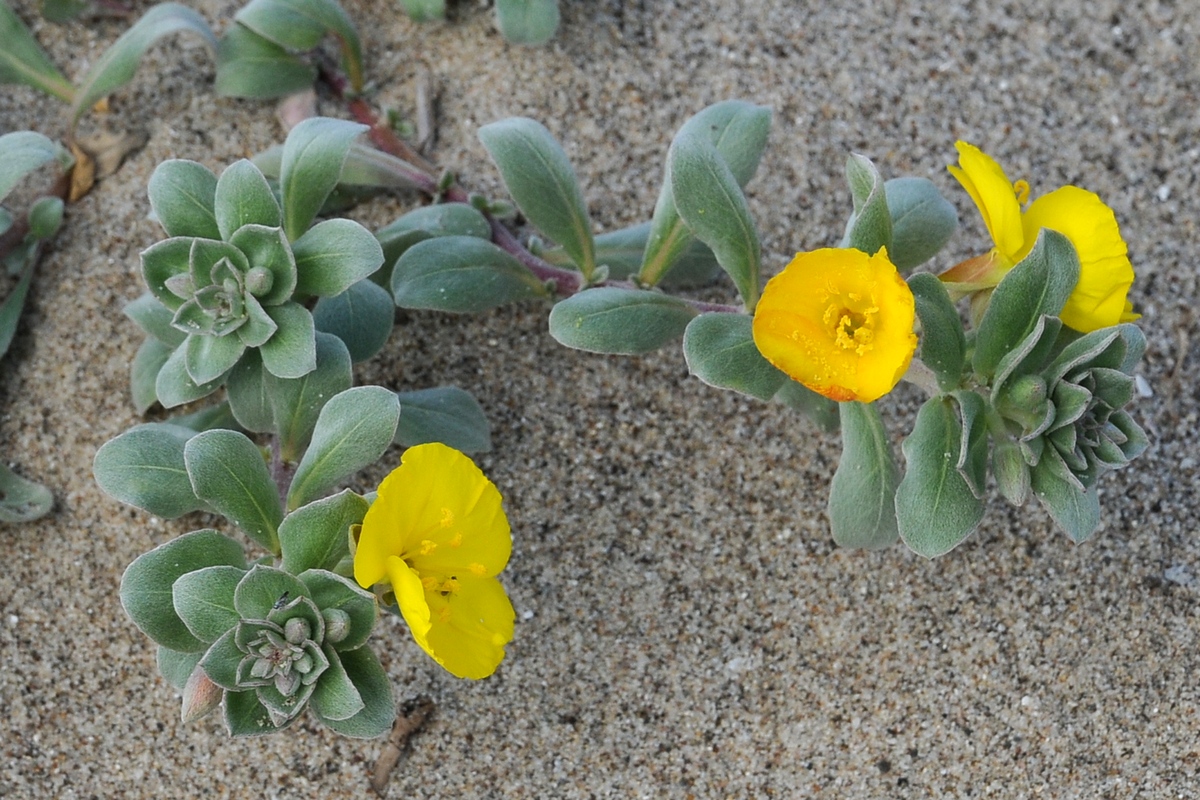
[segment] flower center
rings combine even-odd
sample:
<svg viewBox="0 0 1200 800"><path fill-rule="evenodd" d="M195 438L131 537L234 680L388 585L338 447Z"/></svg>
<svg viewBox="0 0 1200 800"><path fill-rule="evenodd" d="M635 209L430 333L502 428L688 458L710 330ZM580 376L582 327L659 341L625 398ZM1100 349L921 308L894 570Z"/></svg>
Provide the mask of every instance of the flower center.
<svg viewBox="0 0 1200 800"><path fill-rule="evenodd" d="M861 357L873 347L875 317L879 310L878 306L871 306L858 311L839 297L827 307L823 320L832 332L837 345L846 350L852 350ZM849 299L855 305L861 307L861 298L852 294Z"/></svg>

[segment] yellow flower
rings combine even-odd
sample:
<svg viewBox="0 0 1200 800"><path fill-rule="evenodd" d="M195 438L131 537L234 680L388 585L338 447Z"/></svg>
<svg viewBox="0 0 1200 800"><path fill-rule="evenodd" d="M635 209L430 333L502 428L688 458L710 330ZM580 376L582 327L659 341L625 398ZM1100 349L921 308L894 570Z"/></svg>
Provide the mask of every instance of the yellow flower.
<svg viewBox="0 0 1200 800"><path fill-rule="evenodd" d="M918 340L914 334L915 306L912 292L882 249L874 256L852 249L824 249L801 254L767 283L756 309L752 327L754 342L767 361L812 390L837 401L872 402L893 389L910 364Z"/></svg>
<svg viewBox="0 0 1200 800"><path fill-rule="evenodd" d="M501 506L501 494L467 456L438 442L413 447L404 452L401 465L385 478L363 522L354 559L355 580L366 589L383 580L390 582L403 616L418 644L443 667L458 677L478 679L492 674L504 656L504 647L513 637L514 610L496 575L507 565L512 545L509 524Z"/></svg>
<svg viewBox="0 0 1200 800"><path fill-rule="evenodd" d="M1079 282L1059 315L1066 325L1080 332L1088 332L1138 318L1126 296L1135 276L1114 213L1093 193L1074 186L1062 187L1033 201L1022 214L1021 207L1028 199L1029 187L1025 181L1011 183L998 163L973 145L960 141L956 143L960 164L947 167L966 190L980 211L996 248L982 263L967 262L943 275L943 279L970 281L981 274L994 273L993 284L1031 251L1042 228L1058 231L1072 242L1080 262Z"/></svg>

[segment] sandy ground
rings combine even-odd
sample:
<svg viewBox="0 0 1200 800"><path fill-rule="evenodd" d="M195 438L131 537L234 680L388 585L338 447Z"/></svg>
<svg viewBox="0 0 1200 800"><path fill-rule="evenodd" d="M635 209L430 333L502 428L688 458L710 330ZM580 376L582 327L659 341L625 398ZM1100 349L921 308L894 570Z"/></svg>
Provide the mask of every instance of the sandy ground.
<svg viewBox="0 0 1200 800"><path fill-rule="evenodd" d="M873 554L835 550L823 508L840 443L786 410L711 390L689 377L678 348L635 359L593 357L559 348L545 332L546 307L524 306L473 317L405 313L387 349L357 377L401 390L453 383L475 392L494 424L495 450L479 460L505 493L516 542L505 580L518 614L516 637L497 675L473 684L446 675L391 621L374 641L401 701L428 695L437 709L395 772L391 797L992 797L1183 798L1200 796L1198 517L1195 359L1200 148L1199 20L1193 2L861 2L564 0L561 34L544 50L507 47L478 3L462 1L454 23L416 28L388 2L348 4L364 35L378 102L410 112L417 65L426 65L440 85L439 162L457 169L471 188L496 192L498 180L473 132L478 125L515 113L539 118L565 143L602 229L649 218L670 136L683 119L712 101L739 96L774 108L770 148L749 193L771 273L795 252L836 242L849 204L841 169L849 149L870 154L886 175L928 175L958 204L965 226L938 266L986 248L983 225L944 169L960 136L985 147L1039 194L1073 181L1100 193L1117 211L1139 276L1132 293L1150 343L1141 371L1155 393L1134 409L1154 445L1134 466L1102 483L1105 523L1091 543L1073 546L1040 509L991 503L980 531L952 554L930 563L898 547ZM137 254L161 236L147 216L146 180L159 160L187 156L217 169L282 138L270 104L214 97L209 55L183 37L156 51L133 85L114 96L108 125L147 128L149 145L69 212L66 228L41 266L19 337L0 370L0 454L56 491L56 512L32 526L0 528L0 795L5 798L362 797L382 742L339 739L307 719L291 734L247 742L228 740L218 717L181 726L176 695L153 671L153 647L122 614L115 591L123 569L138 553L209 520L160 521L108 499L90 478L94 450L136 422L126 378L140 335L119 310L140 292ZM66 74L79 75L121 31L119 21L37 27ZM0 89L0 129L61 130L62 106L21 88ZM419 200L405 195L357 210L360 220L379 226ZM917 395L903 389L887 404L894 431L907 430ZM222 28L238 3L215 0L193 4ZM705 296L733 298L725 284Z"/></svg>

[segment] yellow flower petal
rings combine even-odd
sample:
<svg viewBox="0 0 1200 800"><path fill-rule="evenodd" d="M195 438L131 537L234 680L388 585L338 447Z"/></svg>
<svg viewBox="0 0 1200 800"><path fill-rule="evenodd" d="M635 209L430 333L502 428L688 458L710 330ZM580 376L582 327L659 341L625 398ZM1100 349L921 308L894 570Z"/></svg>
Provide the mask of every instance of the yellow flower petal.
<svg viewBox="0 0 1200 800"><path fill-rule="evenodd" d="M1080 277L1075 289L1059 315L1066 325L1079 332L1089 332L1135 318L1126 299L1134 278L1134 272L1113 211L1092 192L1073 186L1065 186L1039 198L1030 205L1023 218L1024 234L1031 247L1041 229L1055 230L1068 238L1076 250L1080 263Z"/></svg>
<svg viewBox="0 0 1200 800"><path fill-rule="evenodd" d="M1008 263L1009 268L1018 262L1025 242L1017 190L998 163L973 145L959 140L955 145L959 155L959 166L950 165L948 169L969 194L979 210L998 252Z"/></svg>
<svg viewBox="0 0 1200 800"><path fill-rule="evenodd" d="M406 450L401 465L380 484L376 500L364 518L355 555L355 578L365 588L385 580L390 581L400 609L418 645L452 673L460 677L481 678L493 673L504 656L504 645L513 638L513 608L496 576L505 566L511 553L511 535L498 490L466 456L442 444L425 444Z"/></svg>
<svg viewBox="0 0 1200 800"><path fill-rule="evenodd" d="M891 391L907 369L918 341L913 332L915 305L911 291L883 250L872 257L858 250L832 248L798 254L788 267L769 281L757 306L752 327L754 340L762 355L777 368L814 391L835 400L870 402Z"/></svg>

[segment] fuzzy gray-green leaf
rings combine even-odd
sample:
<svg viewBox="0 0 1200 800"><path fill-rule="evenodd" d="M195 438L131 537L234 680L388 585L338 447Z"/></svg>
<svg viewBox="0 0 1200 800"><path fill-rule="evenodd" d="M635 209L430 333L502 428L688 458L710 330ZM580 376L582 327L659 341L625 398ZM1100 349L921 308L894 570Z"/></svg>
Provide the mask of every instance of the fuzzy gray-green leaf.
<svg viewBox="0 0 1200 800"><path fill-rule="evenodd" d="M497 26L507 41L514 44L537 45L543 44L553 37L560 23L559 0L496 0L495 6Z"/></svg>
<svg viewBox="0 0 1200 800"><path fill-rule="evenodd" d="M158 400L156 385L158 375L174 350L153 337L147 337L139 348L132 363L130 381L132 398L138 414L144 414Z"/></svg>
<svg viewBox="0 0 1200 800"><path fill-rule="evenodd" d="M79 118L99 100L132 80L142 55L159 39L177 32L189 32L198 36L215 52L218 42L204 19L197 12L176 3L166 2L152 7L112 45L98 59L79 82L70 114L69 130L73 130Z"/></svg>
<svg viewBox="0 0 1200 800"><path fill-rule="evenodd" d="M235 20L261 36L289 50L296 51L308 51L314 49L326 34L333 35L342 53L342 64L354 91L362 91L363 85L361 42L352 20L335 0L253 0L235 15Z"/></svg>
<svg viewBox="0 0 1200 800"><path fill-rule="evenodd" d="M366 646L339 653L341 663L351 681L364 701L366 707L346 720L334 720L318 716L325 725L338 733L354 738L375 738L389 731L395 721L395 704L389 679L372 650Z"/></svg>
<svg viewBox="0 0 1200 800"><path fill-rule="evenodd" d="M297 575L309 569L334 569L342 559L349 555L349 526L361 523L369 506L365 499L347 489L335 495L317 500L294 510L285 517L279 529L283 569Z"/></svg>
<svg viewBox="0 0 1200 800"><path fill-rule="evenodd" d="M958 469L962 437L961 426L950 399L943 396L929 399L920 409L912 432L902 445L907 467L896 492L896 511L900 536L910 549L928 558L937 557L953 549L972 533L982 518L984 507Z"/></svg>
<svg viewBox="0 0 1200 800"><path fill-rule="evenodd" d="M844 245L873 255L884 247L890 249L892 245L892 223L882 179L875 165L863 155L852 153L846 162L846 177L852 193L854 212L848 225L844 240Z"/></svg>
<svg viewBox="0 0 1200 800"><path fill-rule="evenodd" d="M693 236L706 244L712 250L721 266L731 277L747 309L752 310L757 302L760 289L760 243L747 203L735 176L717 149L705 135L678 137L672 144L668 156L672 195L677 211Z"/></svg>
<svg viewBox="0 0 1200 800"><path fill-rule="evenodd" d="M160 163L152 173L147 189L152 210L169 237L200 237L210 239L221 239L220 231L215 215L215 197L218 178L202 164L186 160L174 159Z"/></svg>
<svg viewBox="0 0 1200 800"><path fill-rule="evenodd" d="M257 564L246 574L236 587L234 595L235 608L243 619L265 620L275 608L309 595L307 587L296 577L280 569Z"/></svg>
<svg viewBox="0 0 1200 800"><path fill-rule="evenodd" d="M313 601L322 612L337 610L345 612L350 620L349 630L344 638L333 643L333 648L338 651L346 651L356 649L366 643L375 626L378 612L378 604L372 594L358 586L353 580L324 569L309 569L299 575L300 580L305 584Z"/></svg>
<svg viewBox="0 0 1200 800"><path fill-rule="evenodd" d="M283 516L279 495L259 448L244 435L234 431L219 429L200 433L188 441L184 449L184 459L191 484L196 496L206 501L217 511L238 525L248 536L273 553L279 553L278 528Z"/></svg>
<svg viewBox="0 0 1200 800"><path fill-rule="evenodd" d="M898 537L895 501L899 473L882 419L874 405L851 401L839 404L843 446L843 452L830 486L828 512L834 540L841 547L875 549L892 545Z"/></svg>
<svg viewBox="0 0 1200 800"><path fill-rule="evenodd" d="M966 349L965 335L960 317L941 281L930 273L922 273L911 277L908 282L914 297L916 309L922 327L920 358L936 375L939 387L944 391L952 391L958 388L962 381Z"/></svg>
<svg viewBox="0 0 1200 800"><path fill-rule="evenodd" d="M976 392L969 390L962 390L952 393L958 405L961 421L961 435L959 456L956 467L961 475L965 478L975 497L982 499L985 493L988 457L988 433L986 415L986 401Z"/></svg>
<svg viewBox="0 0 1200 800"><path fill-rule="evenodd" d="M398 393L401 406L401 414L394 441L405 448L432 442L439 442L466 453L485 452L491 450L490 424L478 401L468 392L452 385Z"/></svg>
<svg viewBox="0 0 1200 800"><path fill-rule="evenodd" d="M972 365L978 374L990 377L1003 357L1032 331L1041 315L1056 316L1073 290L1079 277L1079 260L1069 240L1057 231L1043 229L1030 253L1006 275L993 292L987 309L979 325Z"/></svg>
<svg viewBox="0 0 1200 800"><path fill-rule="evenodd" d="M275 334L258 349L265 368L271 375L284 379L294 379L302 377L316 368L315 327L311 313L307 309L295 302L289 302L265 309L278 328Z"/></svg>
<svg viewBox="0 0 1200 800"><path fill-rule="evenodd" d="M243 568L227 565L216 565L189 572L177 578L172 587L172 603L176 613L191 633L203 642L214 642L239 623L239 615L234 607L233 598L235 588L246 572Z"/></svg>
<svg viewBox="0 0 1200 800"><path fill-rule="evenodd" d="M470 236L449 236L422 241L408 249L397 262L393 270L391 287L396 304L403 308L427 309L457 312L478 312L509 303L549 296L546 287L527 267L489 241Z"/></svg>
<svg viewBox="0 0 1200 800"><path fill-rule="evenodd" d="M328 645L326 649L329 667L318 680L310 700L310 708L320 720L345 720L364 710L365 704L356 688L346 673L339 657Z"/></svg>
<svg viewBox="0 0 1200 800"><path fill-rule="evenodd" d="M214 530L204 529L182 535L138 557L126 570L121 580L120 595L122 606L137 627L158 644L179 652L201 652L208 646L191 633L174 610L172 586L178 578L190 572L212 566L224 565L245 569L244 552L238 543Z"/></svg>
<svg viewBox="0 0 1200 800"><path fill-rule="evenodd" d="M16 131L0 136L0 201L4 198L25 176L47 163L65 158L63 148L45 136L32 131ZM0 77L3 74L0 66Z"/></svg>
<svg viewBox="0 0 1200 800"><path fill-rule="evenodd" d="M322 297L313 309L314 324L317 330L337 336L345 343L353 361L357 363L368 360L382 349L393 329L396 312L395 303L388 292L370 280L363 280L354 284L343 292L333 297Z"/></svg>
<svg viewBox="0 0 1200 800"><path fill-rule="evenodd" d="M312 87L317 75L317 69L297 56L239 24L229 26L218 47L218 64L215 87L217 94L225 96L265 99L289 95Z"/></svg>
<svg viewBox="0 0 1200 800"><path fill-rule="evenodd" d="M277 201L264 175L249 160L241 159L225 169L218 179L214 201L214 211L222 238L228 241L233 234L244 225L251 224L278 228L281 224L281 212Z"/></svg>
<svg viewBox="0 0 1200 800"><path fill-rule="evenodd" d="M330 219L317 224L301 236L293 245L298 278L296 286L296 293L326 297L339 295L353 285L375 272L383 263L383 252L377 239L366 229L357 223L346 219Z"/></svg>
<svg viewBox="0 0 1200 800"><path fill-rule="evenodd" d="M6 2L0 2L0 40L5 44L0 50L0 84L22 83L51 95L65 102L72 102L76 90L53 63L21 20ZM0 192L1 199L5 192Z"/></svg>
<svg viewBox="0 0 1200 800"><path fill-rule="evenodd" d="M657 292L613 287L600 287L581 292L556 304L549 315L549 330L552 337L565 346L591 352L630 355L650 352L683 335L688 325L698 312L681 300Z"/></svg>
<svg viewBox="0 0 1200 800"><path fill-rule="evenodd" d="M345 344L337 337L322 333L316 333L316 369L297 379L281 379L267 372L263 377L264 389L271 404L275 428L280 438L283 459L297 463L316 423L320 410L330 398L351 387L351 361Z"/></svg>
<svg viewBox="0 0 1200 800"><path fill-rule="evenodd" d="M186 343L174 350L160 369L156 379L155 390L158 399L164 408L173 408L203 398L216 391L220 384L220 378L209 383L197 384L192 380L186 368Z"/></svg>
<svg viewBox="0 0 1200 800"><path fill-rule="evenodd" d="M408 16L415 22L421 22L444 19L446 15L446 0L401 0L401 4Z"/></svg>
<svg viewBox="0 0 1200 800"><path fill-rule="evenodd" d="M529 118L510 118L484 126L477 133L498 168L511 196L524 214L537 228L565 248L585 276L590 277L595 268L594 243L585 201L575 173L563 149L543 125Z"/></svg>
<svg viewBox="0 0 1200 800"><path fill-rule="evenodd" d="M393 441L400 412L399 400L393 392L378 386L364 386L346 390L331 398L321 410L309 445L296 470L288 496L288 508L296 508L313 500L342 480L379 459Z"/></svg>
<svg viewBox="0 0 1200 800"><path fill-rule="evenodd" d="M288 239L294 242L304 234L338 181L351 144L361 134L367 130L367 126L338 119L317 117L304 120L293 128L285 141L280 174L284 224Z"/></svg>
<svg viewBox="0 0 1200 800"><path fill-rule="evenodd" d="M771 400L788 378L764 358L754 343L751 330L752 318L743 314L709 313L696 317L688 324L683 341L683 350L690 372L710 386L736 391L763 400Z"/></svg>
<svg viewBox="0 0 1200 800"><path fill-rule="evenodd" d="M0 463L0 523L20 523L33 521L49 513L54 504L54 496L44 485L24 478L12 471L7 465Z"/></svg>
<svg viewBox="0 0 1200 800"><path fill-rule="evenodd" d="M196 495L187 476L184 454L185 444L195 433L189 429L166 423L151 423L134 427L101 446L94 458L93 473L100 488L114 498L164 518L171 519L206 506Z"/></svg>
<svg viewBox="0 0 1200 800"><path fill-rule="evenodd" d="M156 653L156 663L160 673L168 683L177 690L182 692L189 678L204 654L203 652L184 653L159 646Z"/></svg>
<svg viewBox="0 0 1200 800"><path fill-rule="evenodd" d="M892 244L889 250L889 258L898 269L905 272L933 258L945 245L957 230L958 218L954 206L943 197L931 181L920 177L902 177L888 180L883 184L892 227Z"/></svg>
<svg viewBox="0 0 1200 800"><path fill-rule="evenodd" d="M1101 515L1096 486L1084 489L1056 472L1050 459L1044 459L1032 470L1031 481L1033 493L1050 514L1056 524L1077 544L1089 539L1100 523Z"/></svg>

